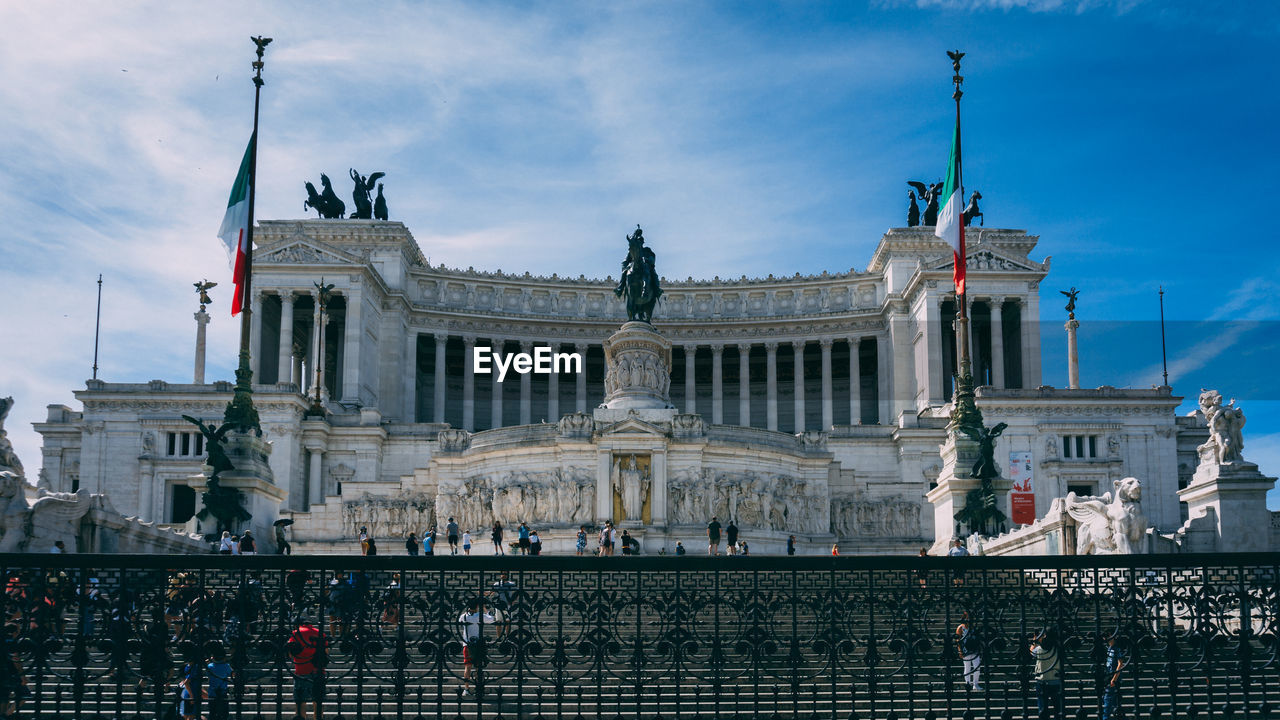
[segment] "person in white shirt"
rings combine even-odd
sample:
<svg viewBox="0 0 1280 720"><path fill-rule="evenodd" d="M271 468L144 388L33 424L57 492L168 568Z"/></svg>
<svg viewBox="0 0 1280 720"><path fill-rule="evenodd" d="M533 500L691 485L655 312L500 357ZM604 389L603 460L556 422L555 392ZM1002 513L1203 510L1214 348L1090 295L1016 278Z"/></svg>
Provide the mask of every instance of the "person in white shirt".
<svg viewBox="0 0 1280 720"><path fill-rule="evenodd" d="M472 538L469 531L463 531L462 538L463 553L469 557L472 543Z"/></svg>
<svg viewBox="0 0 1280 720"><path fill-rule="evenodd" d="M458 621L461 625L463 645L463 661L464 667L463 676L464 690L468 693L472 692L471 686L475 663L474 653L478 651L478 647L482 639L482 630L485 625L493 625L496 621L493 615L481 612L481 606L478 600L471 600L466 609L459 617Z"/></svg>
<svg viewBox="0 0 1280 720"><path fill-rule="evenodd" d="M223 531L220 542L219 550L219 554L228 555L234 554L233 550L237 544L233 540L230 531Z"/></svg>

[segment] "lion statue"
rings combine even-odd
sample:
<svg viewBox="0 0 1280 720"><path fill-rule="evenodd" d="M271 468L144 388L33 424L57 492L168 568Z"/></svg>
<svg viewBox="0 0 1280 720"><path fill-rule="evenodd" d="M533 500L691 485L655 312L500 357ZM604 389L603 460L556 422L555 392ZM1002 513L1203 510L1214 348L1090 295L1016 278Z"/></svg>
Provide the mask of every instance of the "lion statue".
<svg viewBox="0 0 1280 720"><path fill-rule="evenodd" d="M1139 551L1140 543L1146 533L1147 523L1141 509L1141 483L1137 478L1127 477L1114 482L1114 493L1105 493L1100 496L1077 497L1074 492L1067 495L1064 508L1077 523L1077 554L1133 554Z"/></svg>

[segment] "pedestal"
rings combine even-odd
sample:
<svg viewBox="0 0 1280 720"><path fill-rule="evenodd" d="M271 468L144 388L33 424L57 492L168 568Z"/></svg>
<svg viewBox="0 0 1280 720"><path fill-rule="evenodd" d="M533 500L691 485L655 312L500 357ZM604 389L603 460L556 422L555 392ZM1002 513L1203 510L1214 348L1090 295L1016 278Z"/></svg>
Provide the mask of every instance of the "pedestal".
<svg viewBox="0 0 1280 720"><path fill-rule="evenodd" d="M1276 478L1263 475L1256 464L1243 461L1224 465L1202 459L1189 486L1178 492L1180 500L1188 505L1188 522L1184 527L1193 528L1201 518L1211 521L1216 527L1216 547L1211 549L1218 552L1263 552L1271 550L1271 514L1266 505L1266 494L1275 487Z"/></svg>
<svg viewBox="0 0 1280 720"><path fill-rule="evenodd" d="M280 506L287 496L287 490L276 485L268 460L272 445L256 434L232 431L226 435L225 448L227 455L234 467L219 474L219 484L224 488L239 490L242 494L243 506L251 515L250 519L240 525L238 531L251 530L256 540L259 554L268 554L274 551L273 523L279 516ZM198 493L207 490L207 473L211 470L206 466L206 475L189 483ZM211 518L200 522L201 531L210 532L216 527L215 521Z"/></svg>
<svg viewBox="0 0 1280 720"><path fill-rule="evenodd" d="M966 505L968 493L979 487L981 481L970 476L970 471L979 458L979 443L965 436L949 431L946 440L940 447L940 455L943 463L936 485L927 492L926 498L934 507L934 519L935 540L929 554L945 555L952 540L958 536L956 516ZM1009 518L1008 495L1013 483L1005 477L998 477L991 480L999 509Z"/></svg>
<svg viewBox="0 0 1280 720"><path fill-rule="evenodd" d="M673 409L669 396L671 353L671 343L654 330L653 326L644 322L632 321L626 323L603 343L606 365L605 390L606 394L602 407L610 410Z"/></svg>

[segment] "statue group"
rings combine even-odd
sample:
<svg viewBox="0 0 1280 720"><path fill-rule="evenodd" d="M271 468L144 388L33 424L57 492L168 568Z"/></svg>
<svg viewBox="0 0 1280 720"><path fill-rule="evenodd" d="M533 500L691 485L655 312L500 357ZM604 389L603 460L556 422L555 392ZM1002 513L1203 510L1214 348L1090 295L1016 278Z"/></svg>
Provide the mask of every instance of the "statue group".
<svg viewBox="0 0 1280 720"><path fill-rule="evenodd" d="M908 210L908 227L920 226L922 218L917 198L924 201L923 226L936 226L938 217L940 196L945 184L940 182L929 185L916 181L907 181L914 189L908 192L909 205ZM972 191L968 203L962 214L964 226L969 226L975 218L980 219L980 225L983 215L977 202L983 198L979 191Z"/></svg>
<svg viewBox="0 0 1280 720"><path fill-rule="evenodd" d="M388 220L388 212L382 184L378 180L385 176L385 172L375 172L368 176L361 175L353 168L348 171L354 184L353 193L353 210L349 219L374 219L384 221ZM322 191L318 193L311 182L304 182L308 197L304 202L304 210L315 209L323 219L342 219L346 213L346 206L333 190L329 177L325 174L321 174ZM377 194L373 197L375 186Z"/></svg>

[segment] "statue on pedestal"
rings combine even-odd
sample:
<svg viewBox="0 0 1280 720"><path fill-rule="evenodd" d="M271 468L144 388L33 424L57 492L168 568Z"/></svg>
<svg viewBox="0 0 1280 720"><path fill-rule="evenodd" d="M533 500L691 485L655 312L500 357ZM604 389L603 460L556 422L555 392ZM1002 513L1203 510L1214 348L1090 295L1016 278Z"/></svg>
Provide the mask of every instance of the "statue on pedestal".
<svg viewBox="0 0 1280 720"><path fill-rule="evenodd" d="M1221 394L1215 390L1203 390L1199 398L1199 407L1205 418L1210 434L1209 441L1200 447L1202 458L1208 456L1219 465L1228 465L1243 461L1242 451L1243 447L1242 429L1246 421L1243 411L1235 405L1234 398L1224 406Z"/></svg>
<svg viewBox="0 0 1280 720"><path fill-rule="evenodd" d="M980 426L976 428L960 424L957 429L979 445L979 457L970 472L971 477L979 480L979 486L967 492L965 505L955 516L956 521L964 523L971 532L994 535L1005 525L1006 517L997 504L998 500L994 490L993 479L999 476L1000 471L994 459L995 441L1007 427L1007 423L999 423L990 429Z"/></svg>
<svg viewBox="0 0 1280 720"><path fill-rule="evenodd" d="M353 191L354 210L351 215L350 219L373 219L373 211L372 192L380 178L386 176L384 172L374 172L366 178L352 168L349 174L355 185Z"/></svg>
<svg viewBox="0 0 1280 720"><path fill-rule="evenodd" d="M936 226L939 209L939 198L945 183L939 182L927 186L921 182L908 180L908 184L915 188L920 198L925 201L926 205L922 222L926 226Z"/></svg>
<svg viewBox="0 0 1280 720"><path fill-rule="evenodd" d="M649 491L649 476L638 468L636 455L631 455L624 468L621 459L615 463L615 471L616 485L621 496L625 519L637 521L642 519L643 506L648 497Z"/></svg>
<svg viewBox="0 0 1280 720"><path fill-rule="evenodd" d="M1100 496L1078 497L1073 493L1068 493L1065 502L1065 509L1077 523L1077 554L1133 554L1140 550L1140 543L1147 530L1146 518L1141 511L1141 483L1136 478L1128 477L1114 482L1114 499L1111 492Z"/></svg>
<svg viewBox="0 0 1280 720"><path fill-rule="evenodd" d="M908 191L909 202L907 224L908 227L915 227L920 225L920 210L917 202L917 198L913 189Z"/></svg>
<svg viewBox="0 0 1280 720"><path fill-rule="evenodd" d="M626 237L630 251L621 263L622 269L619 283L615 290L615 295L625 299L628 321L651 322L653 311L662 292L655 264L655 253L645 246L641 228L638 224L636 231Z"/></svg>

